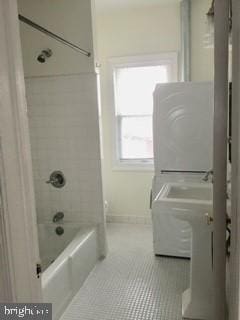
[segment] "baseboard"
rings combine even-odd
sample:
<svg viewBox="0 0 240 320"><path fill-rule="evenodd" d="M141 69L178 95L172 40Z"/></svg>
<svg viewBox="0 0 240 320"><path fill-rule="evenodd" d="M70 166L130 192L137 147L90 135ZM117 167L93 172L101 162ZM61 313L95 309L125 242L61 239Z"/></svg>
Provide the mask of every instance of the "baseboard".
<svg viewBox="0 0 240 320"><path fill-rule="evenodd" d="M106 215L106 221L109 223L122 223L139 224L151 224L152 222L151 217L140 216L126 215L108 215L110 214Z"/></svg>

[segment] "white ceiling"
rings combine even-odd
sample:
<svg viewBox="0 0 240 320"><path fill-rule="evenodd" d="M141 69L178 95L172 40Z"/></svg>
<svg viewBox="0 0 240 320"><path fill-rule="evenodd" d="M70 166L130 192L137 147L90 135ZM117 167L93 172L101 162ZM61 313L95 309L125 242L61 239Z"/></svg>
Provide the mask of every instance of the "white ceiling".
<svg viewBox="0 0 240 320"><path fill-rule="evenodd" d="M98 12L102 12L114 10L126 9L133 8L137 8L151 6L173 3L179 2L181 0L95 0L96 6L96 8Z"/></svg>

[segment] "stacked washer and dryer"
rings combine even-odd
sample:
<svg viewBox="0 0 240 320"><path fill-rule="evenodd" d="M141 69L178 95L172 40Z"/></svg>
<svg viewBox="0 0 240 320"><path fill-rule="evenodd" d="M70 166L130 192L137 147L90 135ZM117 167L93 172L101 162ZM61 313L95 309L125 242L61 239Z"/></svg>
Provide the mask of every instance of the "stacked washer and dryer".
<svg viewBox="0 0 240 320"><path fill-rule="evenodd" d="M214 112L213 107L213 84L209 82L196 83L192 82L177 82L179 83L158 84L154 92L153 132L154 146L154 165L155 173L152 184L152 200L154 200L165 183L172 182L200 182L204 183L203 178L204 174L212 168L213 150L213 116ZM152 214L154 253L158 255L189 258L191 254L191 229L188 223L183 221L178 220L172 216L170 212L159 212L153 205Z"/></svg>

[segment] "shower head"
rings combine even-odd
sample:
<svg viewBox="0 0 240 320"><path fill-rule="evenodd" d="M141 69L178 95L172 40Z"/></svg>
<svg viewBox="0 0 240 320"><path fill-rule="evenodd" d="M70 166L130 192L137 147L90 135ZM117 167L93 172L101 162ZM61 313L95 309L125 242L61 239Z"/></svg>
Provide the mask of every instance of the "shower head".
<svg viewBox="0 0 240 320"><path fill-rule="evenodd" d="M38 56L37 58L38 62L43 63L45 63L46 59L52 56L52 50L50 49L44 49Z"/></svg>

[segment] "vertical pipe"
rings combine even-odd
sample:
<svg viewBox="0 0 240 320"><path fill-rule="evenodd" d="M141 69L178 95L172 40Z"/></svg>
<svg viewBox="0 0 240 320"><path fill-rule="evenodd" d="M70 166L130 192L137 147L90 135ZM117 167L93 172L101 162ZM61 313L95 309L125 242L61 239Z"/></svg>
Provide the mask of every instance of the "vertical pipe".
<svg viewBox="0 0 240 320"><path fill-rule="evenodd" d="M215 28L214 51L214 64L215 68L214 83L214 149L213 153L214 175L213 202L214 223L213 242L214 291L214 309L215 313L213 319L222 320L226 320L226 234L226 191L227 153L227 130L228 108L228 49L229 27L229 0L217 0L215 3L215 11L214 20Z"/></svg>
<svg viewBox="0 0 240 320"><path fill-rule="evenodd" d="M232 65L234 66L232 69L232 187L231 202L232 210L231 208L232 230L231 246L230 285L230 319L235 320L239 319L240 313L240 299L239 295L240 285L240 236L239 234L240 230L240 216L239 212L240 204L240 200L238 196L240 189L240 178L239 174L240 168L240 114L239 110L240 106L240 66L239 62L240 52L240 0L233 0L233 12L232 57Z"/></svg>
<svg viewBox="0 0 240 320"><path fill-rule="evenodd" d="M190 68L191 62L191 0L182 0L180 4L181 20L181 81L190 81L191 79L191 66Z"/></svg>

